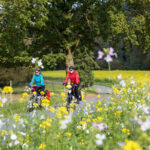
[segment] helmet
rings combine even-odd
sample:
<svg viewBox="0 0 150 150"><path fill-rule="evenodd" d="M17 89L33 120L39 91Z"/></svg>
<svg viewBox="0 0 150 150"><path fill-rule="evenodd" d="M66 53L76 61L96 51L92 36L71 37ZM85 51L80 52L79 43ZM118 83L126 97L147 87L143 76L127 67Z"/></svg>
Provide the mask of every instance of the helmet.
<svg viewBox="0 0 150 150"><path fill-rule="evenodd" d="M41 71L40 68L36 68L35 72L36 71L40 71L39 72Z"/></svg>
<svg viewBox="0 0 150 150"><path fill-rule="evenodd" d="M69 70L73 69L71 70L75 70L75 67L74 66L70 66L69 69Z"/></svg>

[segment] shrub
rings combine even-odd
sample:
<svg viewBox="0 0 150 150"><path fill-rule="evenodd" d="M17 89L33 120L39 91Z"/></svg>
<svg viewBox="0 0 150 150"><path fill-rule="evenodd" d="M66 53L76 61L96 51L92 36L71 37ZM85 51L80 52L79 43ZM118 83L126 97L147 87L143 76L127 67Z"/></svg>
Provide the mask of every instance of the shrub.
<svg viewBox="0 0 150 150"><path fill-rule="evenodd" d="M0 67L0 87L2 87L6 85L9 85L11 79L13 83L13 85L19 84L22 84L30 81L33 75L33 68L27 67L22 67L12 68L8 68Z"/></svg>

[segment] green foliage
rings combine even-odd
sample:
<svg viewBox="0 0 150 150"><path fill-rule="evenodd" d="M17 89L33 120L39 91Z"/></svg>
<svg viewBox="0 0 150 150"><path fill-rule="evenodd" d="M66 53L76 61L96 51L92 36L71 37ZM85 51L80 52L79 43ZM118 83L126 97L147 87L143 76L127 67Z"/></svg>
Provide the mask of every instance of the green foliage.
<svg viewBox="0 0 150 150"><path fill-rule="evenodd" d="M9 85L11 79L13 81L13 85L23 83L29 82L31 79L33 75L33 69L28 67L24 67L12 68L5 68L1 67L0 70L1 70L0 73L0 87L4 86Z"/></svg>
<svg viewBox="0 0 150 150"><path fill-rule="evenodd" d="M35 0L37 1L22 0L14 1L10 0L4 1L6 0L1 0L0 3L1 8L0 11L1 16L0 17L0 63L4 65L2 66L13 67L23 65L28 65L29 61L28 57L30 56L28 49L32 42L37 38L35 33L31 35L32 31L32 27L36 26L36 28L41 28L45 25L44 23L47 19L47 9L45 8L45 4L46 0Z"/></svg>
<svg viewBox="0 0 150 150"><path fill-rule="evenodd" d="M65 64L63 63L65 59L65 55L62 53L57 54L51 53L50 54L44 55L43 56L43 64L47 70L48 69L52 70L57 69L55 68L59 65L57 64Z"/></svg>
<svg viewBox="0 0 150 150"><path fill-rule="evenodd" d="M88 0L84 1L78 0L69 0L65 1L51 0L19 0L15 1L9 0L1 0L0 3L0 63L6 67L29 66L32 57L37 57L40 59L44 59L47 69L54 69L58 63L58 59L57 54L62 54L67 56L69 50L74 57L76 54L78 49L83 49L84 47L88 47L88 51L94 51L95 48L104 48L105 42L107 43L107 47L111 46L120 51L123 49L132 53L133 47L137 47L138 51L147 52L150 46L150 35L149 24L150 20L148 0L138 0L140 1L128 0L115 1L109 0L105 1L95 0ZM101 43L96 39L102 38L103 42ZM64 63L65 59L59 61Z"/></svg>
<svg viewBox="0 0 150 150"><path fill-rule="evenodd" d="M95 70L93 69L98 68L98 66L96 62L94 61L94 57L92 52L88 53L87 48L85 48L84 50L83 48L82 54L80 51L76 59L76 67L78 71L80 76L81 84L83 87L87 87L93 85L94 81L94 76L92 72L92 70Z"/></svg>

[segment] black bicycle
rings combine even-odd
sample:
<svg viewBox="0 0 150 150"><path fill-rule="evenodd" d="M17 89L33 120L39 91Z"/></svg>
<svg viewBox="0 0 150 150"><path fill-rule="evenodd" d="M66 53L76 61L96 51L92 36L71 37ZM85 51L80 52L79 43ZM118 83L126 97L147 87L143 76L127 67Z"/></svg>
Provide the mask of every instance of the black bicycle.
<svg viewBox="0 0 150 150"><path fill-rule="evenodd" d="M41 90L40 86L34 86L32 87L31 88L32 96L30 98L28 102L27 109L28 112L30 112L34 110L34 108L38 108L37 107L41 108L41 103L42 97L41 92L43 92L43 96L44 95L44 91L42 91Z"/></svg>
<svg viewBox="0 0 150 150"><path fill-rule="evenodd" d="M82 100L81 90L78 89L78 85L77 84L73 84L67 83L66 88L68 91L68 95L66 101L68 107L71 102L75 102L75 103L79 104L80 100L81 102ZM77 93L78 91L78 95Z"/></svg>

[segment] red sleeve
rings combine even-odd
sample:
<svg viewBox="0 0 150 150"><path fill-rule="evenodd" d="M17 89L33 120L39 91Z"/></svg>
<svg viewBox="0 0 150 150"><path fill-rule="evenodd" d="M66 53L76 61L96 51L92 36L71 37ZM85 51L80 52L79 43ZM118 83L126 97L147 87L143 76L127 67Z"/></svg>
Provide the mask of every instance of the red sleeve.
<svg viewBox="0 0 150 150"><path fill-rule="evenodd" d="M65 80L64 83L67 83L69 78L69 72L68 72Z"/></svg>
<svg viewBox="0 0 150 150"><path fill-rule="evenodd" d="M80 83L79 76L78 72L76 72L76 84L79 84Z"/></svg>

